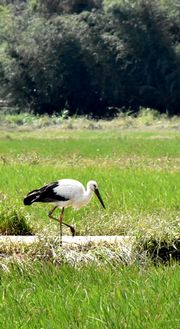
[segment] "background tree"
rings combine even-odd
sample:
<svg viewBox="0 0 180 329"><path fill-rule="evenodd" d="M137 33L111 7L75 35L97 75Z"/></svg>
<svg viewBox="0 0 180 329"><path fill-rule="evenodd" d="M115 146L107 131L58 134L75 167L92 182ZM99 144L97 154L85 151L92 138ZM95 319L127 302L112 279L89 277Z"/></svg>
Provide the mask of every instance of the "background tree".
<svg viewBox="0 0 180 329"><path fill-rule="evenodd" d="M40 10L47 14L48 13L52 15L52 14L56 14L69 13L67 14L75 13L79 13L83 11L90 11L93 9L98 9L102 8L102 0L40 0L39 3Z"/></svg>
<svg viewBox="0 0 180 329"><path fill-rule="evenodd" d="M0 78L1 82L0 97L7 100L11 104L17 104L21 110L28 109L36 113L60 113L66 105L70 114L87 114L95 117L100 116L112 116L120 109L136 112L142 106L151 107L170 114L178 114L180 99L180 75L179 70L180 58L178 10L172 12L171 5L162 6L155 0L150 2L146 0L127 1L109 8L103 8L101 1L92 1L86 2L86 6L77 10L76 4L84 4L84 1L42 1L29 0L19 3L0 6Z"/></svg>

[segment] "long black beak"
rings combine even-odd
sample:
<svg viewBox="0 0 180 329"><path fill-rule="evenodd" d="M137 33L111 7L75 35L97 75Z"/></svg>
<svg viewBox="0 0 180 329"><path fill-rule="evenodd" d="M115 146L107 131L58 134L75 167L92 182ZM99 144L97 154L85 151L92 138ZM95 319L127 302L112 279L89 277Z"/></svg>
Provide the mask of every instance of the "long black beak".
<svg viewBox="0 0 180 329"><path fill-rule="evenodd" d="M103 208L105 209L105 206L99 191L98 189L94 189L96 190L94 191L100 202Z"/></svg>

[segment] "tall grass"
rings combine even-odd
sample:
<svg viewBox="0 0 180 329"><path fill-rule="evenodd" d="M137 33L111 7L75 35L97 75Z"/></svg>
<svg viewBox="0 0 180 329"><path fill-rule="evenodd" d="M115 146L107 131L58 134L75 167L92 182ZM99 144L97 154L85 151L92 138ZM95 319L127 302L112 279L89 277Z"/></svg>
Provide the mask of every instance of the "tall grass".
<svg viewBox="0 0 180 329"><path fill-rule="evenodd" d="M106 128L112 129L112 127L117 128L140 128L144 127L165 128L176 128L179 126L180 120L178 116L168 117L168 114L162 114L160 115L158 111L147 108L141 108L139 112L136 116L131 115L131 113L127 112L126 113L120 112L120 114L111 121L103 120L92 120L87 117L68 117L68 111L64 110L60 116L54 115L50 116L46 115L34 115L29 113L11 114L6 114L2 112L0 115L0 127L4 127L8 129L17 128L23 128L23 130L30 129L43 128L47 127L48 128L52 126L67 129L77 130L78 129L86 129L95 130L108 129ZM9 108L6 113L10 112Z"/></svg>
<svg viewBox="0 0 180 329"><path fill-rule="evenodd" d="M0 315L0 324L2 329L33 328L49 328L53 329L60 328L93 328L127 328L138 329L142 328L157 329L174 329L179 327L179 296L180 292L179 287L179 267L175 264L170 267L154 267L150 266L142 268L134 265L127 267L117 267L109 266L99 267L89 266L77 269L68 266L56 267L50 264L34 263L34 264L23 266L21 264L6 268L6 272L1 270L1 284L0 288L1 292Z"/></svg>

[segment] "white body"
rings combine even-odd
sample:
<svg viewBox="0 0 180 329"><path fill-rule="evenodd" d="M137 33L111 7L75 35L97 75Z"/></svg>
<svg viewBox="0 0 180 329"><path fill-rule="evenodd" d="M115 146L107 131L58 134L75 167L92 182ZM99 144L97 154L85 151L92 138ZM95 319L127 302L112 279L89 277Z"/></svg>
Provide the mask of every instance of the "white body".
<svg viewBox="0 0 180 329"><path fill-rule="evenodd" d="M93 194L93 190L90 188L92 183L95 183L92 181L88 182L86 191L84 187L79 181L71 179L62 179L58 181L58 186L53 189L54 193L70 200L66 201L58 201L54 202L55 205L60 208L66 208L70 206L71 206L75 209L78 209L87 204L91 199Z"/></svg>

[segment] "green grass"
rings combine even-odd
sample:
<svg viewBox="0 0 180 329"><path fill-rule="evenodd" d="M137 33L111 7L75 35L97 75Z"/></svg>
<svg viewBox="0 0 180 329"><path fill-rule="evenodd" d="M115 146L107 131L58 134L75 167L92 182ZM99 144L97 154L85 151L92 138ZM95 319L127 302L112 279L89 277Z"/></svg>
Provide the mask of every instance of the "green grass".
<svg viewBox="0 0 180 329"><path fill-rule="evenodd" d="M175 329L179 327L179 298L180 294L179 283L180 270L177 264L170 267L156 267L150 266L146 267L130 266L122 267L105 266L101 267L88 266L77 269L68 266L56 267L50 264L35 263L27 266L17 265L9 266L10 273L1 270L1 279L0 294L1 298L0 309L0 326L4 329L48 328L52 329L67 328L81 328L86 329L103 328L126 328L139 329L143 328L152 329ZM7 271L8 267L3 267Z"/></svg>
<svg viewBox="0 0 180 329"><path fill-rule="evenodd" d="M94 132L90 131L83 134L73 132L60 134L58 131L56 138L46 139L46 137L39 139L31 138L31 133L28 139L22 135L22 139L15 137L15 139L7 137L0 140L0 148L3 156L9 154L9 157L14 157L21 154L28 156L32 153L45 158L53 158L62 159L68 157L77 156L85 158L96 159L100 157L111 159L111 158L115 159L121 156L146 156L155 158L160 157L178 157L180 152L179 149L180 138L176 136L172 136L168 139L163 136L160 140L156 134L153 138L145 133L140 133L122 134L121 132L117 132L115 136L108 132Z"/></svg>

